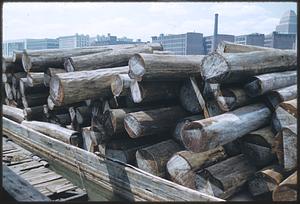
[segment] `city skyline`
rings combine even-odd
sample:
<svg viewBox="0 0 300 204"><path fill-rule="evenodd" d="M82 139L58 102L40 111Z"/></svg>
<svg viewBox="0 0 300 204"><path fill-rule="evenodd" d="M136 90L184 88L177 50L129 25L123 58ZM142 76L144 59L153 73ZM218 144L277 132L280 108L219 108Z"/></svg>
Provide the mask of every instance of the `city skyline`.
<svg viewBox="0 0 300 204"><path fill-rule="evenodd" d="M268 3L270 2L252 3L242 2L236 3L214 3L194 2L192 3L5 3L3 7L3 41L7 40L31 38L56 38L61 36L72 35L76 33L94 36L110 33L119 37L125 36L134 39L140 39L143 41L151 41L151 36L155 36L161 33L168 34L192 32L199 32L204 34L205 37L213 34L214 13L219 13L219 34L226 34L239 35L253 33L260 33L267 34L273 32L281 17L286 10L294 10L297 14L296 3Z"/></svg>

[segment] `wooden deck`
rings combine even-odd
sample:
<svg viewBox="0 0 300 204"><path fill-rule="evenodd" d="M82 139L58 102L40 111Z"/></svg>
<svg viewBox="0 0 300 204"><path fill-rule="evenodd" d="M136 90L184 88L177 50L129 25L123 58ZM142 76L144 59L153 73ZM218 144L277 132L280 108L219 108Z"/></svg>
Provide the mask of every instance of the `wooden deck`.
<svg viewBox="0 0 300 204"><path fill-rule="evenodd" d="M2 160L3 164L30 184L41 193L47 197L51 200L56 201L70 201L79 200L83 201L87 200L87 195L85 191L74 185L69 181L60 175L53 171L48 168L49 165L48 162L42 159L21 147L13 142L9 139L4 136L3 135L2 140L3 145Z"/></svg>

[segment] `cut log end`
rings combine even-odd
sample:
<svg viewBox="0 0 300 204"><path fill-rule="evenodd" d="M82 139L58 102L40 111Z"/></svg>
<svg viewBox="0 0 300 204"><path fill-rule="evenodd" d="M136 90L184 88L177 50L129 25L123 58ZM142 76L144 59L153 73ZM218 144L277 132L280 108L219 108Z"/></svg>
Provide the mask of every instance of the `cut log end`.
<svg viewBox="0 0 300 204"><path fill-rule="evenodd" d="M206 141L205 136L201 131L201 125L199 124L197 124L187 123L183 130L183 136L182 141L185 147L189 150L197 153L209 150L208 146L206 143L210 141L204 142L198 142L200 141L199 138L202 137L201 141ZM196 125L197 127L194 126Z"/></svg>
<svg viewBox="0 0 300 204"><path fill-rule="evenodd" d="M249 95L251 97L255 97L261 95L262 95L260 80L256 80L258 79L254 80L245 85L244 88L248 96Z"/></svg>
<svg viewBox="0 0 300 204"><path fill-rule="evenodd" d="M141 81L142 77L145 73L145 69L144 67L145 65L143 59L137 54L130 58L128 65L129 63L129 71L128 76L129 74L130 78L135 79L139 81Z"/></svg>
<svg viewBox="0 0 300 204"><path fill-rule="evenodd" d="M25 71L25 72L29 72L32 66L32 63L29 56L28 56L26 52L24 52L22 56L22 64Z"/></svg>
<svg viewBox="0 0 300 204"><path fill-rule="evenodd" d="M140 169L142 169L147 172L153 172L156 176L159 172L159 170L157 165L155 161L155 158L149 152L142 149L141 149L136 152L136 158L137 164Z"/></svg>
<svg viewBox="0 0 300 204"><path fill-rule="evenodd" d="M50 83L50 94L53 100L52 101L57 105L61 104L62 103L64 94L62 92L64 91L61 89L61 85L58 77L55 76L51 78Z"/></svg>
<svg viewBox="0 0 300 204"><path fill-rule="evenodd" d="M131 115L127 115L126 117L125 115L124 124L125 128L127 132L131 138L136 138L140 136L141 134L142 136L142 129L140 129L140 125L138 120Z"/></svg>
<svg viewBox="0 0 300 204"><path fill-rule="evenodd" d="M234 94L228 89L224 89L222 92L222 95L218 95L216 100L221 110L226 112L232 110L235 104L236 99Z"/></svg>
<svg viewBox="0 0 300 204"><path fill-rule="evenodd" d="M74 67L72 63L72 59L70 58L68 59L66 59L64 63L64 67L66 72L74 72L75 71Z"/></svg>
<svg viewBox="0 0 300 204"><path fill-rule="evenodd" d="M207 56L203 59L202 64L203 69L201 70L203 78L203 79L209 83L219 83L217 82L222 81L226 78L226 74L225 75L223 74L227 72L228 68L228 66L226 61L221 55L217 53L214 53Z"/></svg>
<svg viewBox="0 0 300 204"><path fill-rule="evenodd" d="M114 96L120 96L120 94L121 94L123 90L123 86L124 86L122 78L119 76L115 76L115 77L111 84L111 89Z"/></svg>

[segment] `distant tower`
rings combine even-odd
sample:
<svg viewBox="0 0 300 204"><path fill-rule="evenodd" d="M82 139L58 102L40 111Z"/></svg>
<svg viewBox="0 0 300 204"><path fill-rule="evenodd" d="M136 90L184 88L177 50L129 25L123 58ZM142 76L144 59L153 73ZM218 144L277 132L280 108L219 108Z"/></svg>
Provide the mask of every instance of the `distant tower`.
<svg viewBox="0 0 300 204"><path fill-rule="evenodd" d="M281 18L280 21L279 25L276 26L276 30L278 33L289 34L297 34L297 17L296 13L292 10L289 10L285 12Z"/></svg>
<svg viewBox="0 0 300 204"><path fill-rule="evenodd" d="M216 49L217 45L218 31L218 15L216 12L215 16L214 29L213 43L212 48L213 48L212 51Z"/></svg>

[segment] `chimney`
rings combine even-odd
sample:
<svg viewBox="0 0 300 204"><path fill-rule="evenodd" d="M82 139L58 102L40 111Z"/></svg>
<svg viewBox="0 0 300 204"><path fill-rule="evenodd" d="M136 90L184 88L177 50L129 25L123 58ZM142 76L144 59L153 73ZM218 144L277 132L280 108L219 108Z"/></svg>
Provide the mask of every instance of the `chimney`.
<svg viewBox="0 0 300 204"><path fill-rule="evenodd" d="M217 42L218 30L218 14L215 14L214 30L213 42L212 51L213 51L215 50L217 46Z"/></svg>

